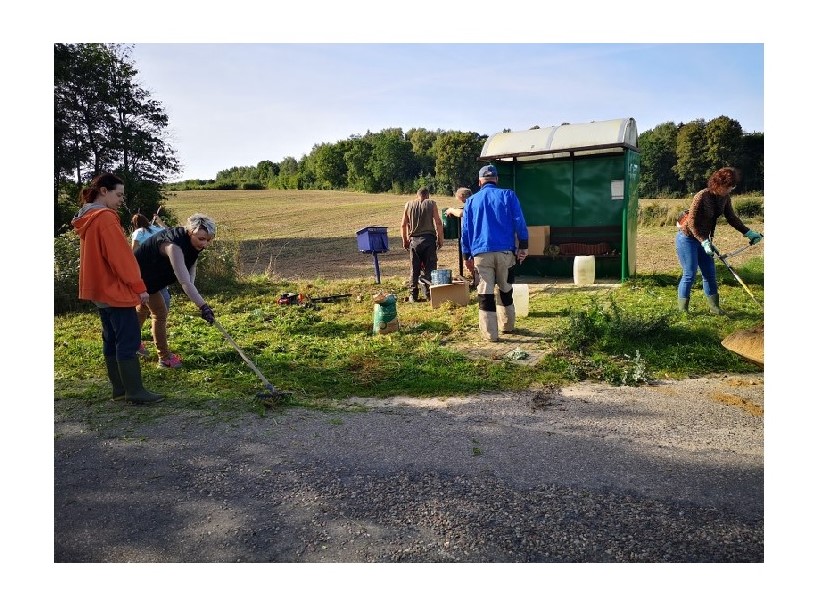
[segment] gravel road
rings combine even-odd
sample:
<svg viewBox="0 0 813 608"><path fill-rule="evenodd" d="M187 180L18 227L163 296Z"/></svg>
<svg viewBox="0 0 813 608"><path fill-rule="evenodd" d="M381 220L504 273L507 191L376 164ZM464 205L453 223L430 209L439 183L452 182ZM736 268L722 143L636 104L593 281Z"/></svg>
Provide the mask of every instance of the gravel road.
<svg viewBox="0 0 813 608"><path fill-rule="evenodd" d="M764 562L763 374L665 381L647 387L617 387L584 383L565 388L442 399L395 398L346 400L325 411L289 409L227 422L186 411L103 431L91 428L55 403L54 482L54 562L616 562Z"/></svg>

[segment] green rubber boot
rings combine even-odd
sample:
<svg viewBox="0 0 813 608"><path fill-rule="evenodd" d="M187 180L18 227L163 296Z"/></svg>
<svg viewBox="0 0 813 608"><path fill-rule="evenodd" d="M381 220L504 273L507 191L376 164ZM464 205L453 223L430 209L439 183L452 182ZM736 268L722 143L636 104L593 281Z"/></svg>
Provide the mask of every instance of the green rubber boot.
<svg viewBox="0 0 813 608"><path fill-rule="evenodd" d="M105 357L108 377L112 386L112 395L111 399L114 401L122 400L125 396L125 387L121 379L117 361L115 357Z"/></svg>
<svg viewBox="0 0 813 608"><path fill-rule="evenodd" d="M685 313L689 313L689 298L680 298L679 296L678 300L678 305L677 307L679 312Z"/></svg>
<svg viewBox="0 0 813 608"><path fill-rule="evenodd" d="M711 314L716 315L724 315L725 313L720 309L719 304L719 293L714 295L706 296L708 301Z"/></svg>
<svg viewBox="0 0 813 608"><path fill-rule="evenodd" d="M148 403L155 403L163 400L164 396L147 390L143 387L142 380L140 362L138 358L118 362L118 367L121 379L125 388L125 399L127 403L139 404Z"/></svg>

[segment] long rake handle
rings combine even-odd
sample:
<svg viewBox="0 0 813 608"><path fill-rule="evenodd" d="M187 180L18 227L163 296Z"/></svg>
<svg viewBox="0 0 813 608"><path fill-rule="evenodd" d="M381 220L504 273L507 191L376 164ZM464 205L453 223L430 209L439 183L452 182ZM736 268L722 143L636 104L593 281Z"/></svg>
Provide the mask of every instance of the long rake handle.
<svg viewBox="0 0 813 608"><path fill-rule="evenodd" d="M270 383L251 360L247 357L241 349L227 332L215 318L214 324L231 344L242 358L262 381L266 387L271 384Z"/></svg>
<svg viewBox="0 0 813 608"><path fill-rule="evenodd" d="M745 290L756 304L762 309L762 306L744 282L734 270L731 266L727 261L726 258L731 256L729 255L721 255L719 251L716 247L712 246L718 258L726 267ZM739 252L740 251L734 252L735 254Z"/></svg>

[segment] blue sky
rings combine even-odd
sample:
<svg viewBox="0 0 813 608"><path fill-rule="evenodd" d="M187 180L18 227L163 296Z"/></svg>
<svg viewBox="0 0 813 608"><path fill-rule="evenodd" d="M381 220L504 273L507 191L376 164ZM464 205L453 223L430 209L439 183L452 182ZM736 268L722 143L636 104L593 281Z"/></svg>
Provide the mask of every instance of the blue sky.
<svg viewBox="0 0 813 608"><path fill-rule="evenodd" d="M514 130L625 117L635 118L640 133L666 121L682 122L726 116L739 121L745 131L764 131L764 46L758 43L684 44L607 43L601 44L344 44L135 43L132 58L144 86L165 107L170 119L170 141L185 169L179 179L214 179L218 170L309 154L314 144L339 141L352 135L393 127L472 131L488 135L508 128ZM726 84L711 93L703 87L722 78Z"/></svg>

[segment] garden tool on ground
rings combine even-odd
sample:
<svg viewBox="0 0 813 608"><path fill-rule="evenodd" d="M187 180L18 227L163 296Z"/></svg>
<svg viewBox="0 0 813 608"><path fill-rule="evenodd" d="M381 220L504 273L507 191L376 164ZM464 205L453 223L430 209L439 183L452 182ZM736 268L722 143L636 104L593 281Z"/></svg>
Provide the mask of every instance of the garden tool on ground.
<svg viewBox="0 0 813 608"><path fill-rule="evenodd" d="M290 396L292 393L288 391L281 391L275 388L265 377L256 366L244 353L232 338L217 320L214 320L213 323L237 351L242 358L263 383L265 389L256 394L256 398L262 401L274 403Z"/></svg>
<svg viewBox="0 0 813 608"><path fill-rule="evenodd" d="M720 260L728 269L734 277L742 286L749 295L760 308L762 308L762 306L744 282L734 270L728 262L726 258L732 257L746 248L752 246L752 244L728 254L722 255L717 248L712 244L712 250Z"/></svg>

